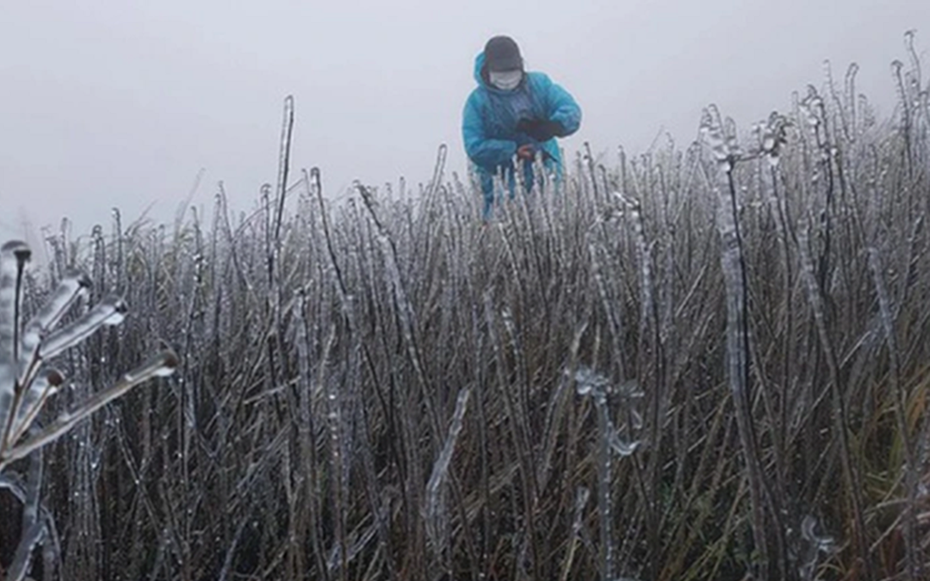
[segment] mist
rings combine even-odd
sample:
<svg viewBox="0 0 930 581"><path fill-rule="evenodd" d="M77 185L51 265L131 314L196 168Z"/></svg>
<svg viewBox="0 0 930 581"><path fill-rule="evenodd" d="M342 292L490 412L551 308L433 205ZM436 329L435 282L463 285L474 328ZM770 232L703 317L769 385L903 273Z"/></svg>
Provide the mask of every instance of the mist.
<svg viewBox="0 0 930 581"><path fill-rule="evenodd" d="M429 179L440 144L449 145L449 172L466 170L460 132L462 105L474 85L472 63L488 37L503 32L519 41L529 69L545 72L575 95L585 114L580 132L562 142L570 156L587 141L609 166L620 144L629 152L643 151L667 131L681 144L695 138L701 109L712 101L745 128L774 109L787 110L793 92L822 83L825 58L833 63L834 76L841 77L850 62L859 63L858 88L887 115L893 102L890 61L905 58L903 32L916 27L918 48L930 45L921 32L930 20L930 3L916 0L834 2L789 0L780 3L716 0L700 3L678 0L612 2L604 0L438 3L421 0L398 2L302 2L279 0L240 5L210 0L195 3L167 0L157 3L83 2L79 4L41 1L5 5L0 16L0 208L0 234L27 238L69 217L76 235L86 234L95 223L108 224L112 207L120 208L125 223L143 217L169 222L186 202L208 209L221 180L234 210L250 210L262 184L275 180L283 98L293 94L297 108L292 162L295 168L321 167L326 195L337 198L357 179L376 186L403 177L412 184Z"/></svg>

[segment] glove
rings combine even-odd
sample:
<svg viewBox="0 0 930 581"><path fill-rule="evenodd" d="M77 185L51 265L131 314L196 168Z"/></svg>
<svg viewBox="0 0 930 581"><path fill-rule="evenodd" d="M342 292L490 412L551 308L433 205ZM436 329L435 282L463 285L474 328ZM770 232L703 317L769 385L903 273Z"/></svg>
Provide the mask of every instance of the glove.
<svg viewBox="0 0 930 581"><path fill-rule="evenodd" d="M526 144L518 147L516 154L519 159L527 161L531 161L535 158L536 148L531 144Z"/></svg>
<svg viewBox="0 0 930 581"><path fill-rule="evenodd" d="M516 130L525 134L536 141L540 142L544 142L554 137L561 137L564 133L564 129L562 125L556 121L536 119L521 119L516 126Z"/></svg>

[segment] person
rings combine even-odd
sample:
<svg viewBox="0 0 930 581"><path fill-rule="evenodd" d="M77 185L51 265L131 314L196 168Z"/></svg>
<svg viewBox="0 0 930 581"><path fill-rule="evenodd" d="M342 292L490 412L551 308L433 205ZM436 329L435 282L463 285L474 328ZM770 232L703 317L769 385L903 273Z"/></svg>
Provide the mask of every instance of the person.
<svg viewBox="0 0 930 581"><path fill-rule="evenodd" d="M572 95L541 72L526 72L518 44L509 36L493 36L475 60L474 75L478 85L467 98L463 114L463 135L466 152L480 179L484 202L483 215L486 221L490 216L494 202L494 176L501 174L512 198L515 190L515 168L521 167L528 191L534 183L533 160L541 158L547 172L560 179L562 171L561 156L556 138L570 136L580 128L581 110Z"/></svg>

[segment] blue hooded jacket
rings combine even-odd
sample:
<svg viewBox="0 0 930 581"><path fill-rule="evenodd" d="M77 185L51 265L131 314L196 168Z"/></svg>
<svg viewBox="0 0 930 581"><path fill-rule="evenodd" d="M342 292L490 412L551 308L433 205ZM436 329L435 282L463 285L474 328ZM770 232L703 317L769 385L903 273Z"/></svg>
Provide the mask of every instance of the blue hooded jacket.
<svg viewBox="0 0 930 581"><path fill-rule="evenodd" d="M515 129L520 120L534 118L558 122L564 129L563 137L578 131L581 120L581 110L571 95L542 72L528 72L519 86L511 91L499 90L487 81L485 74L485 57L482 51L475 60L474 77L478 85L468 97L463 114L463 137L467 155L477 168L485 198L485 216L489 213L493 197L493 177L501 168L510 178L512 195L513 183L513 158L519 146L530 143L542 149L545 164L557 172L561 172L561 155L555 138L539 143ZM527 182L532 184L532 168L526 163Z"/></svg>

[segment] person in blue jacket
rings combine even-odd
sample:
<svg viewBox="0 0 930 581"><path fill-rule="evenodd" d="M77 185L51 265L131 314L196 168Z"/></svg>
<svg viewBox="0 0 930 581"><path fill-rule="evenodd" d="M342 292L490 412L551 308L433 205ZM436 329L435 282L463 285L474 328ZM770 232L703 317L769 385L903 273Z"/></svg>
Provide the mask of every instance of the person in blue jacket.
<svg viewBox="0 0 930 581"><path fill-rule="evenodd" d="M527 189L532 187L534 180L532 163L539 156L548 172L560 178L562 170L561 156L556 138L571 135L580 128L581 108L567 91L541 72L525 72L523 60L517 43L509 36L495 36L489 40L475 62L474 77L478 84L467 99L463 115L463 134L465 149L479 176L484 197L483 218L489 219L494 201L494 176L500 172L512 198L515 189L514 158L523 171Z"/></svg>

